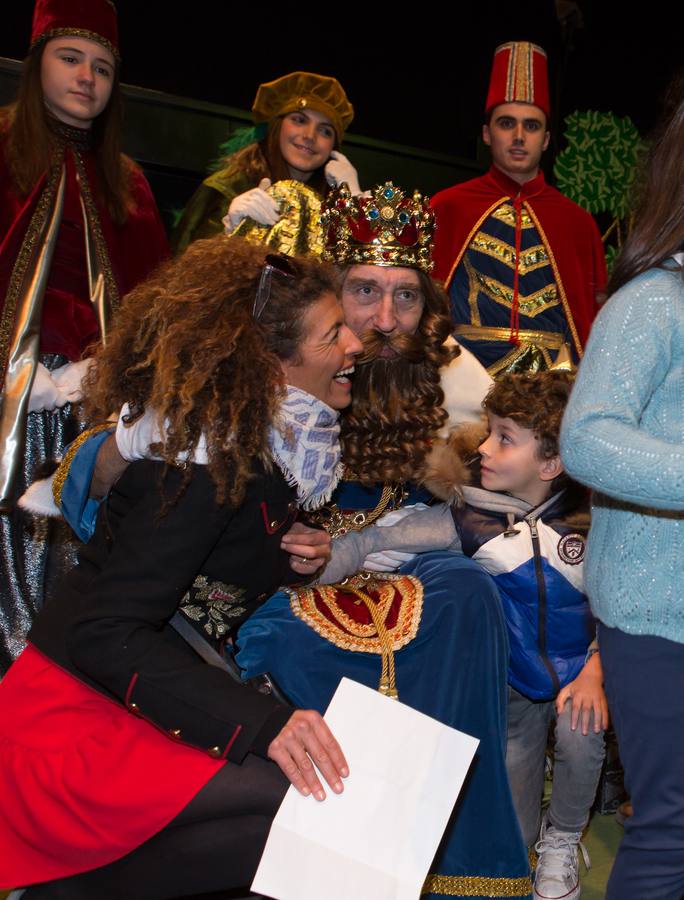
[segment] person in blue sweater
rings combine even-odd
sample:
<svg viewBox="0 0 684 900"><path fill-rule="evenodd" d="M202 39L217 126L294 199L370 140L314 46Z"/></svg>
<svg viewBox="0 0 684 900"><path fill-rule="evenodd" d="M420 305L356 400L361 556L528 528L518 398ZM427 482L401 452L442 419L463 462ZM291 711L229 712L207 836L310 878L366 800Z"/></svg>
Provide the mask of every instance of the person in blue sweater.
<svg viewBox="0 0 684 900"><path fill-rule="evenodd" d="M669 116L652 146L641 201L632 232L616 264L609 287L610 298L596 320L565 417L561 438L561 454L569 474L593 489L592 520L586 563L586 588L597 619L607 692L634 814L627 822L607 888L607 900L678 900L684 892L684 766L681 748L684 744L684 585L681 574L684 546L684 159L684 85L680 84Z"/></svg>

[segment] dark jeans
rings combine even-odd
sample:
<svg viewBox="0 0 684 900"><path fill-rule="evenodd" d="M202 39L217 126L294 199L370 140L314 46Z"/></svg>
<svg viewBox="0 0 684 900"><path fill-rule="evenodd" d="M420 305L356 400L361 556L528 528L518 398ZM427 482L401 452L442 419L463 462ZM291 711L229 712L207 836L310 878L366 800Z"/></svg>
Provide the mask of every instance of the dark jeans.
<svg viewBox="0 0 684 900"><path fill-rule="evenodd" d="M606 900L681 900L684 889L684 645L658 637L630 635L600 624L599 637L606 690L625 773L625 784L633 803L634 815L628 819L608 885Z"/></svg>
<svg viewBox="0 0 684 900"><path fill-rule="evenodd" d="M215 775L176 818L159 833L120 860L92 871L51 882L32 886L23 894L25 900L162 900L249 885L255 873L274 816L290 784L275 764L249 754L241 766L228 763Z"/></svg>

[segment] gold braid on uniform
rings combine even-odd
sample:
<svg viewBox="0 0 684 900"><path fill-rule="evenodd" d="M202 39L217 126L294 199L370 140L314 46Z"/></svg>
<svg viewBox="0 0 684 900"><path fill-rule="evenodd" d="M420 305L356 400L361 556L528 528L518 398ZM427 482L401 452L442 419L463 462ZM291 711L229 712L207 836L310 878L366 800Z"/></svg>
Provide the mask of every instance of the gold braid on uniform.
<svg viewBox="0 0 684 900"><path fill-rule="evenodd" d="M340 510L336 503L331 502L316 511L308 511L307 520L311 525L323 527L333 539L352 531L360 531L371 525L384 513L400 508L408 496L408 492L402 483L386 483L383 487L379 501L372 510Z"/></svg>
<svg viewBox="0 0 684 900"><path fill-rule="evenodd" d="M106 422L85 430L71 443L62 461L55 472L52 482L52 491L54 500L57 507L61 509L61 495L72 464L76 454L82 445L91 437L105 430L110 430L113 432L116 423Z"/></svg>

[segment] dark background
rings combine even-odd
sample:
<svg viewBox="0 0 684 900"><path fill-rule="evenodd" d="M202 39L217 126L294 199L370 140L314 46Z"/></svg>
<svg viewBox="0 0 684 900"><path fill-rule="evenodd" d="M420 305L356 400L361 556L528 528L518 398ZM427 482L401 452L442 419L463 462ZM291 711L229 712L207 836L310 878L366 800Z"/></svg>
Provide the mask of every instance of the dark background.
<svg viewBox="0 0 684 900"><path fill-rule="evenodd" d="M250 107L258 84L298 68L337 76L357 109L351 130L358 135L475 158L492 52L498 43L523 38L543 45L550 57L554 131L562 132L562 117L576 109L597 109L631 116L642 133L647 133L658 117L665 85L684 62L681 15L660 1L628 8L623 3L524 0L455 2L441 7L428 1L399 7L368 3L292 4L280 7L195 0L182 4L182 15L174 15L168 3L119 0L118 5L123 63L123 82L245 109ZM5 4L0 35L0 55L22 59L27 47L32 11L31 0Z"/></svg>

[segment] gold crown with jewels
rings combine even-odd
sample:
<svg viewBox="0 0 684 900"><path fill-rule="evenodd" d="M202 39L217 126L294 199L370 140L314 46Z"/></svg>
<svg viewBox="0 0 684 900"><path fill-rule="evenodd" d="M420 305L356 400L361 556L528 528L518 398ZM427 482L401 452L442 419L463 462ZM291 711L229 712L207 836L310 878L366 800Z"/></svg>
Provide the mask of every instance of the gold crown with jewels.
<svg viewBox="0 0 684 900"><path fill-rule="evenodd" d="M416 191L410 196L389 181L372 189L369 197L352 196L346 183L331 192L323 203L321 221L325 235L324 259L339 265L368 264L389 267L408 267L417 268L429 274L433 267L432 254L432 241L435 224L434 214L429 205L429 200Z"/></svg>

